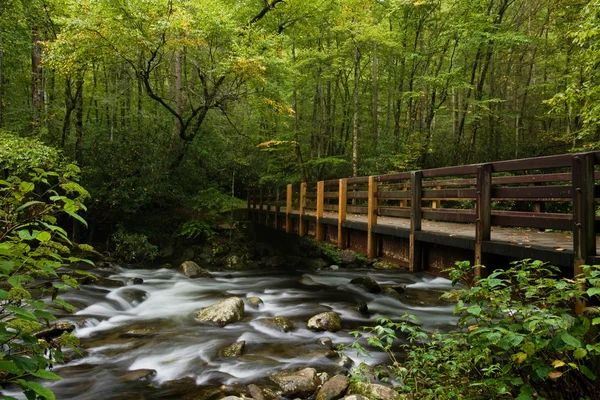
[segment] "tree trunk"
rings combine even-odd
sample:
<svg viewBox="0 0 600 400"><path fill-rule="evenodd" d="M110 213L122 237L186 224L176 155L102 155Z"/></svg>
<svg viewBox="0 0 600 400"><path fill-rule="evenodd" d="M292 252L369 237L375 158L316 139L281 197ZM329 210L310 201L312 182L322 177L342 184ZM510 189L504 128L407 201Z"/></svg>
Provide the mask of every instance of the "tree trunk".
<svg viewBox="0 0 600 400"><path fill-rule="evenodd" d="M357 45L355 45L354 58L354 82L353 105L353 137L352 160L353 176L358 177L358 141L359 119L359 90L360 68L361 53Z"/></svg>
<svg viewBox="0 0 600 400"><path fill-rule="evenodd" d="M379 138L378 121L379 96L378 89L378 64L377 49L377 45L375 42L373 52L373 87L372 110L373 137L374 143L374 153L376 154L377 151Z"/></svg>
<svg viewBox="0 0 600 400"><path fill-rule="evenodd" d="M0 25L0 130L4 124L3 114L4 114L3 106L4 96L4 70L3 65L4 57L4 53L2 50L2 38L3 30Z"/></svg>
<svg viewBox="0 0 600 400"><path fill-rule="evenodd" d="M184 109L182 86L182 51L178 48L175 53L175 93L176 111L178 115L183 115ZM179 119L176 119L175 126L173 130L172 137L173 142L177 142L179 139L179 133L181 130L181 123Z"/></svg>
<svg viewBox="0 0 600 400"><path fill-rule="evenodd" d="M41 39L38 28L34 26L31 32L32 47L31 56L32 63L31 67L32 77L32 111L33 127L38 129L42 111L42 80L41 57Z"/></svg>
<svg viewBox="0 0 600 400"><path fill-rule="evenodd" d="M82 147L83 131L83 117L84 107L83 96L84 76L84 72L81 72L77 79L76 86L75 109L76 114L75 127L76 140L75 145L75 151L76 159L81 166L83 159L83 151Z"/></svg>

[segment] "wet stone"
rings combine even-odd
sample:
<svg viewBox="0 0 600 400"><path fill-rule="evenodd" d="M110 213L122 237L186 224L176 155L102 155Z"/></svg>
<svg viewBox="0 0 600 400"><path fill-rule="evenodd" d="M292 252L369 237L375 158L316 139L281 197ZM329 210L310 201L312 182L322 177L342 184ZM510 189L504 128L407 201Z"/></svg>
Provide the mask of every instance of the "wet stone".
<svg viewBox="0 0 600 400"><path fill-rule="evenodd" d="M247 300L248 305L252 308L254 309L258 309L264 305L264 304L263 300L258 297L249 297Z"/></svg>
<svg viewBox="0 0 600 400"><path fill-rule="evenodd" d="M179 266L178 271L188 277L193 279L198 278L212 278L212 274L206 270L200 267L199 265L192 261L185 261Z"/></svg>
<svg viewBox="0 0 600 400"><path fill-rule="evenodd" d="M246 341L239 341L222 349L218 354L222 357L228 358L232 358L241 356L245 347Z"/></svg>
<svg viewBox="0 0 600 400"><path fill-rule="evenodd" d="M157 333L152 331L151 329L134 329L126 332L120 335L121 336L118 337L127 339L134 338L136 339L149 338L157 336Z"/></svg>
<svg viewBox="0 0 600 400"><path fill-rule="evenodd" d="M244 316L244 302L238 297L230 297L230 298L220 301L208 307L196 312L196 319L205 322L212 322L220 326L224 326L230 323L239 321Z"/></svg>
<svg viewBox="0 0 600 400"><path fill-rule="evenodd" d="M276 317L272 318L266 318L258 320L261 324L269 328L277 330L286 333L294 330L295 328L293 322L288 319L284 317Z"/></svg>
<svg viewBox="0 0 600 400"><path fill-rule="evenodd" d="M349 378L343 375L336 375L325 383L319 391L317 395L316 400L336 400L342 397L345 393L350 383Z"/></svg>
<svg viewBox="0 0 600 400"><path fill-rule="evenodd" d="M280 387L282 393L285 397L296 396L309 396L315 392L320 383L320 381L314 368L306 368L296 372L281 372L271 376L270 379Z"/></svg>
<svg viewBox="0 0 600 400"><path fill-rule="evenodd" d="M128 280L128 283L132 285L138 285L143 284L144 280L141 278L137 277L133 277Z"/></svg>
<svg viewBox="0 0 600 400"><path fill-rule="evenodd" d="M357 311L362 314L366 314L369 312L367 303L365 302L358 302L353 308Z"/></svg>
<svg viewBox="0 0 600 400"><path fill-rule="evenodd" d="M135 370L129 372L122 376L120 380L124 382L143 381L147 381L152 379L157 374L156 370L150 369L141 369Z"/></svg>
<svg viewBox="0 0 600 400"><path fill-rule="evenodd" d="M309 320L307 324L307 328L311 330L318 331L323 331L336 332L341 329L341 320L337 313L333 312L324 312L316 315Z"/></svg>
<svg viewBox="0 0 600 400"><path fill-rule="evenodd" d="M380 293L382 289L381 288L381 287L373 278L369 277L363 277L359 278L351 279L350 284L360 285L364 287L368 292L373 293Z"/></svg>
<svg viewBox="0 0 600 400"><path fill-rule="evenodd" d="M250 384L247 388L248 392L253 399L256 400L266 400L266 398L264 394L262 389L258 386L254 384Z"/></svg>
<svg viewBox="0 0 600 400"><path fill-rule="evenodd" d="M322 337L318 339L317 338L317 343L320 345L325 347L330 350L333 349L333 343L330 337Z"/></svg>

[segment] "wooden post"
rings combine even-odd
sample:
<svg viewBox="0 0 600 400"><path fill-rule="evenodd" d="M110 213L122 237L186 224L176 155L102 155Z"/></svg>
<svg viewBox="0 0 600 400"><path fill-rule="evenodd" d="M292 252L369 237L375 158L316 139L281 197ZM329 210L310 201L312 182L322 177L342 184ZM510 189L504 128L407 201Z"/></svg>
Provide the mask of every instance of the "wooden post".
<svg viewBox="0 0 600 400"><path fill-rule="evenodd" d="M483 242L491 240L491 206L492 168L492 164L485 164L477 167L476 190L476 223L475 246L475 255L474 259L475 269L475 276L481 277L482 272L481 267L483 263L483 252L482 250Z"/></svg>
<svg viewBox="0 0 600 400"><path fill-rule="evenodd" d="M317 184L316 212L316 231L315 235L317 242L323 242L324 240L325 227L322 223L322 219L324 214L324 181L319 181Z"/></svg>
<svg viewBox="0 0 600 400"><path fill-rule="evenodd" d="M400 200L400 207L407 207L407 200L403 199L404 200ZM401 191L405 191L409 190L405 187L401 189L403 190Z"/></svg>
<svg viewBox="0 0 600 400"><path fill-rule="evenodd" d="M432 201L432 209L435 209L440 208L441 204L441 201L438 199ZM434 189L436 190L440 190L441 188L442 187L438 186Z"/></svg>
<svg viewBox="0 0 600 400"><path fill-rule="evenodd" d="M304 181L300 186L300 193L299 216L299 230L298 235L301 237L305 236L306 228L306 224L304 220L304 215L306 203L306 184Z"/></svg>
<svg viewBox="0 0 600 400"><path fill-rule="evenodd" d="M337 244L339 249L346 249L347 245L346 234L346 230L343 226L344 221L346 220L347 214L347 178L339 179L339 193L338 216L338 242Z"/></svg>
<svg viewBox="0 0 600 400"><path fill-rule="evenodd" d="M280 186L276 186L275 205L274 227L274 228L279 230L279 214L281 209L280 198Z"/></svg>
<svg viewBox="0 0 600 400"><path fill-rule="evenodd" d="M573 189L573 220L574 224L573 231L574 269L574 277L582 272L581 266L587 263L587 257L596 255L595 226L594 159L594 155L590 153L575 155L573 159L572 181Z"/></svg>
<svg viewBox="0 0 600 400"><path fill-rule="evenodd" d="M292 183L287 185L286 198L286 233L292 233L292 224L291 215L293 204L293 187Z"/></svg>
<svg viewBox="0 0 600 400"><path fill-rule="evenodd" d="M367 257L370 259L377 257L378 253L377 243L377 239L376 235L372 231L373 226L377 225L377 191L378 187L377 182L375 176L370 176L368 182L368 211L367 220L368 228L367 233L368 237L367 242Z"/></svg>
<svg viewBox="0 0 600 400"><path fill-rule="evenodd" d="M413 171L411 174L411 203L409 249L409 267L411 272L416 272L422 270L421 247L421 243L416 240L415 235L416 232L421 231L422 225L422 181L423 175L422 171Z"/></svg>

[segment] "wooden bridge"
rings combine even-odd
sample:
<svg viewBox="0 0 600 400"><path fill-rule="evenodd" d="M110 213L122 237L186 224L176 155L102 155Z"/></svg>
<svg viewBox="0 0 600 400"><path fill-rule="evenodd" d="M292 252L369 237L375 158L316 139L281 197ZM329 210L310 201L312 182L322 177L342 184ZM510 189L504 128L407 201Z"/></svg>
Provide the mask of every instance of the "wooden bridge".
<svg viewBox="0 0 600 400"><path fill-rule="evenodd" d="M583 264L600 264L597 248L599 219L596 215L596 201L600 199L600 151L522 159L353 178L252 189L248 192L248 212L254 222L303 236L314 236L318 242L326 241L335 244L341 249L349 248L365 254L370 258L380 257L392 260L414 271L428 271L435 274L459 260L471 260L476 265L499 266L513 260L531 258L547 261L562 268L566 276L577 274ZM482 269L478 267L475 274L482 274Z"/></svg>

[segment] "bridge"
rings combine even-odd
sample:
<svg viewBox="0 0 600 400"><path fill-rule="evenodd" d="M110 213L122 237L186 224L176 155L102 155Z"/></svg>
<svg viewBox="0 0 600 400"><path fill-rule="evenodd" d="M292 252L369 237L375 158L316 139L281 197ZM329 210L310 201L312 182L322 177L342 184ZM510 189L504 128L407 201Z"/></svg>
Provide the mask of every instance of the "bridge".
<svg viewBox="0 0 600 400"><path fill-rule="evenodd" d="M350 249L363 253L369 258L379 257L391 260L413 271L425 271L436 274L459 260L471 260L476 266L475 275L485 273L480 266L496 267L523 258L539 259L560 267L566 276L575 276L584 264L600 264L597 233L600 220L596 215L597 202L600 198L600 151L596 151L404 172L384 175L347 178L309 183L290 184L280 187L251 188L248 193L248 213L253 222L301 236L313 236L319 242L329 242L341 249Z"/></svg>

